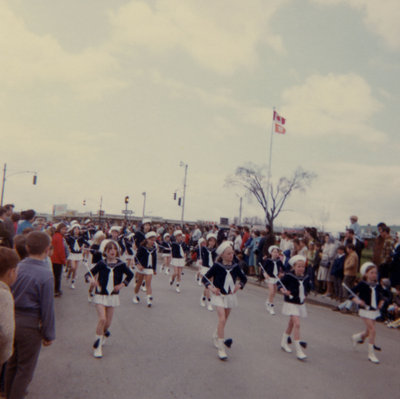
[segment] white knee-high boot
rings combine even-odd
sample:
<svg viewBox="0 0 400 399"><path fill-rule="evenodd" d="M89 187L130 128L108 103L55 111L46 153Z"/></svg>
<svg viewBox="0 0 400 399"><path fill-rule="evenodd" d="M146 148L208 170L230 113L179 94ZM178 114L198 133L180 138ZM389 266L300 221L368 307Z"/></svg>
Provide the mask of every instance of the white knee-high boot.
<svg viewBox="0 0 400 399"><path fill-rule="evenodd" d="M290 335L289 335L284 332L282 336L281 343L281 347L285 352L290 353L292 352L292 350L289 346L288 343L288 339Z"/></svg>
<svg viewBox="0 0 400 399"><path fill-rule="evenodd" d="M296 351L296 355L299 360L305 360L307 357L303 351L302 350L300 343L300 341L296 340L294 342Z"/></svg>
<svg viewBox="0 0 400 399"><path fill-rule="evenodd" d="M220 360L225 360L227 359L227 355L224 346L224 339L218 338L218 356Z"/></svg>
<svg viewBox="0 0 400 399"><path fill-rule="evenodd" d="M368 344L368 358L372 363L379 364L379 360L376 356L374 350L374 345L372 344Z"/></svg>

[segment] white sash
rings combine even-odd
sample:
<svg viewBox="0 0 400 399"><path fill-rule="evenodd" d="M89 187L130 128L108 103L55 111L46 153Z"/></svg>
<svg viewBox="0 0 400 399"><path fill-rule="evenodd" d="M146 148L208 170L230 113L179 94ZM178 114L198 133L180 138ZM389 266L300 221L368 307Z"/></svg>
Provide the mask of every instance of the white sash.
<svg viewBox="0 0 400 399"><path fill-rule="evenodd" d="M235 285L233 279L229 270L226 270L226 275L224 285L224 289L227 294L228 294L231 292L232 294L235 287Z"/></svg>

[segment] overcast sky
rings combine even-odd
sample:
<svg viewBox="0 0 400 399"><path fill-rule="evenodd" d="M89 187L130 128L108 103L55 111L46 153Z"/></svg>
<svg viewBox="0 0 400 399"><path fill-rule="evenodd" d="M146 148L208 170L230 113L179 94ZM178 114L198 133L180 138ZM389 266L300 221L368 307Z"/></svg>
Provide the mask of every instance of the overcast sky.
<svg viewBox="0 0 400 399"><path fill-rule="evenodd" d="M13 202L19 210L29 208L50 213L54 204L68 204L69 209L97 211L101 195L105 212L118 213L124 208L124 195L130 195L130 207L138 215L142 215L143 191L147 193L146 214L179 219L181 211L171 197L175 190L182 190L184 170L179 161L188 163L188 185L185 217L189 220L215 220L238 215L240 190L225 187L226 177L248 161L267 165L273 106L287 121L287 134L273 136L272 178L290 175L298 165L319 175L307 192L293 195L277 221L277 225L324 225L329 230L342 230L348 223L348 215L357 214L361 224L384 222L400 224L399 204L400 192L399 136L400 114L400 2L396 0L121 0L0 0L0 163L7 163L9 177L6 182L5 202ZM264 216L256 203L244 200L243 216ZM38 184L33 187L31 176L13 172L38 171Z"/></svg>

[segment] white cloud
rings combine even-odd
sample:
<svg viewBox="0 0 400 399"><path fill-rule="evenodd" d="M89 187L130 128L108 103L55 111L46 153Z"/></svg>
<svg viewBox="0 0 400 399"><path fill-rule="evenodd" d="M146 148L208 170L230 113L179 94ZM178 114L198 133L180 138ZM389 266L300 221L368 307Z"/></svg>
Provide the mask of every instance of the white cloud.
<svg viewBox="0 0 400 399"><path fill-rule="evenodd" d="M288 123L293 120L293 124L289 128L304 136L325 136L329 135L352 136L368 142L381 142L386 139L386 135L372 127L371 118L382 106L373 96L369 84L361 77L355 74L339 75L329 74L324 76L314 75L306 79L304 84L292 87L285 90L282 95L282 114L288 118Z"/></svg>
<svg viewBox="0 0 400 399"><path fill-rule="evenodd" d="M118 69L118 65L115 59L106 52L99 49L89 48L82 53L76 54L66 52L51 35L40 36L30 31L22 19L17 16L7 7L6 3L0 2L0 83L3 88L14 90L23 88L24 89L45 84L49 87L58 90L63 87L72 91L82 98L99 98L106 91L124 86L124 82L114 76Z"/></svg>
<svg viewBox="0 0 400 399"><path fill-rule="evenodd" d="M400 26L399 22L400 16L400 2L397 0L312 0L310 1L324 5L329 5L346 4L362 12L364 17L364 21L368 28L382 37L390 48L396 50L400 48Z"/></svg>
<svg viewBox="0 0 400 399"><path fill-rule="evenodd" d="M201 65L219 73L228 75L243 67L250 68L256 64L258 58L257 47L260 43L264 42L275 51L281 53L285 52L281 38L268 30L268 22L280 6L288 0L278 0L266 2L259 0L250 0L246 2L227 0L222 0L214 2L199 2L195 0L156 0L153 7L142 1L134 0L123 6L116 12L110 12L110 18L113 29L113 46L120 45L123 49L127 46L139 46L157 53L168 52L174 49L183 50ZM229 13L229 18L224 17Z"/></svg>

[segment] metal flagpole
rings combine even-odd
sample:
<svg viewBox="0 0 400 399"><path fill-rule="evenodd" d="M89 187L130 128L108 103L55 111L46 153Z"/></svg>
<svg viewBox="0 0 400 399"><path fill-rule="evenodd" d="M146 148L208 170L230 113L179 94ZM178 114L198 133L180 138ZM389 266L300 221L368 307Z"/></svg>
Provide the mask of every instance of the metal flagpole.
<svg viewBox="0 0 400 399"><path fill-rule="evenodd" d="M266 196L268 202L269 200L270 190L271 178L271 174L272 154L273 134L274 121L274 117L273 117L271 125L270 141L269 152L268 174L267 177L267 194ZM275 106L273 109L273 116L275 113Z"/></svg>

